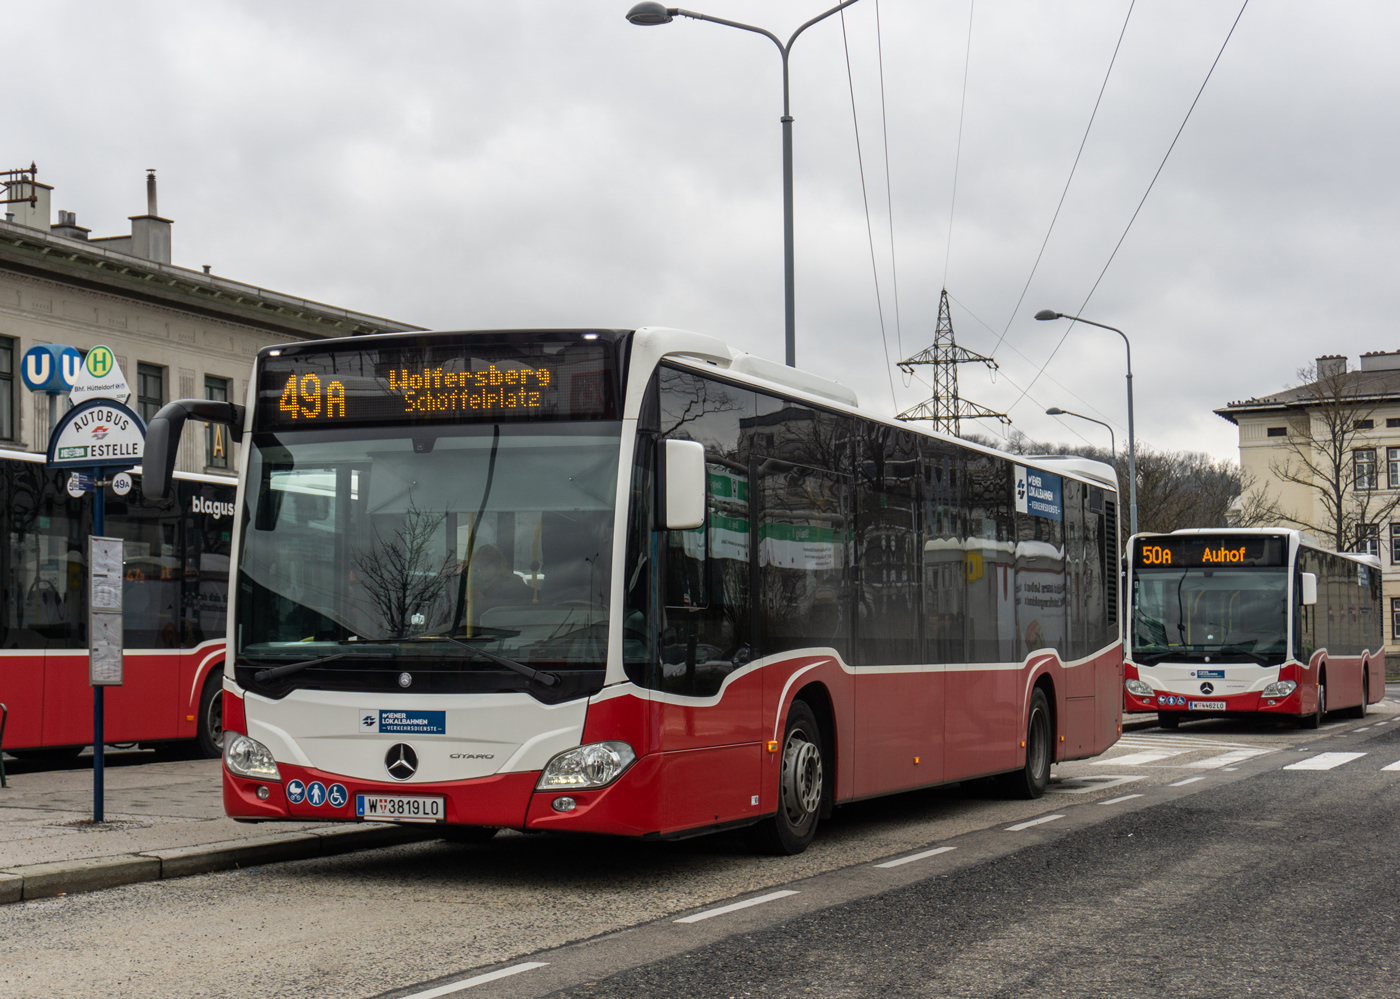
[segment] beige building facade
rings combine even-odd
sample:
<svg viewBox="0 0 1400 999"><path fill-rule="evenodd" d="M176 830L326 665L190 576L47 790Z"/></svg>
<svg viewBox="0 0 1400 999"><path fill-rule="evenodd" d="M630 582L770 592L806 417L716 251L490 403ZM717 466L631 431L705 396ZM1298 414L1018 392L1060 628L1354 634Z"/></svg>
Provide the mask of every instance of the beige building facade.
<svg viewBox="0 0 1400 999"><path fill-rule="evenodd" d="M44 452L50 431L50 406L47 397L27 391L22 381L21 360L28 348L47 343L71 345L83 353L100 343L112 348L132 390L131 407L148 419L163 404L177 398L202 397L244 402L253 355L264 345L302 340L421 329L415 326L303 299L172 263L173 222L157 213L155 174L147 176L146 213L131 217L131 234L96 238L77 222L76 212L61 210L53 222L54 189L28 180L9 183L0 228L0 451ZM176 469L187 472L232 475L237 466L235 448L221 427L211 426L203 433L185 433Z"/></svg>
<svg viewBox="0 0 1400 999"><path fill-rule="evenodd" d="M1361 355L1359 368L1352 368L1345 356L1329 355L1315 359L1316 381L1270 395L1230 403L1214 412L1238 426L1240 463L1248 489L1235 511L1272 509L1272 521L1291 527L1311 525L1314 538L1325 547L1334 547L1326 527L1336 521L1319 490L1280 474L1283 469L1303 470L1297 449L1305 442L1340 439L1344 456L1339 468L1350 490L1349 508L1358 523L1348 534L1353 542L1345 547L1378 555L1381 560L1388 666L1392 673L1400 661L1400 496L1400 351L1379 351ZM1338 412L1349 414L1341 434L1332 429Z"/></svg>

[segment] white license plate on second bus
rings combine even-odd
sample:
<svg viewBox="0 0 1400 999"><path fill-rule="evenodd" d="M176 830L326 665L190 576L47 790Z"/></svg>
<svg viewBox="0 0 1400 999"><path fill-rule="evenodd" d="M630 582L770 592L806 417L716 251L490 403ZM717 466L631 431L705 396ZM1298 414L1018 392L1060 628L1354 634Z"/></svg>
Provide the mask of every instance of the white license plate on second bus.
<svg viewBox="0 0 1400 999"><path fill-rule="evenodd" d="M1215 711L1221 711L1226 710L1226 702L1222 701L1190 701L1188 704L1188 710Z"/></svg>
<svg viewBox="0 0 1400 999"><path fill-rule="evenodd" d="M441 797L357 794L356 799L356 814L359 818L372 821L422 822L441 822L445 820L445 799Z"/></svg>

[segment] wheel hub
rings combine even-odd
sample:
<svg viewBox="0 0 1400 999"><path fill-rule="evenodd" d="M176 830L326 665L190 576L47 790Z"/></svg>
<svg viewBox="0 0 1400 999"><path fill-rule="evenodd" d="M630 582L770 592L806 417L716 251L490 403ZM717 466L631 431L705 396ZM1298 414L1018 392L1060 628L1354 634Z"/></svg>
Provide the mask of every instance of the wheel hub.
<svg viewBox="0 0 1400 999"><path fill-rule="evenodd" d="M795 732L790 736L784 751L783 761L782 790L783 805L789 819L794 824L800 824L816 812L820 805L823 780L821 756L817 746L808 740L799 732Z"/></svg>

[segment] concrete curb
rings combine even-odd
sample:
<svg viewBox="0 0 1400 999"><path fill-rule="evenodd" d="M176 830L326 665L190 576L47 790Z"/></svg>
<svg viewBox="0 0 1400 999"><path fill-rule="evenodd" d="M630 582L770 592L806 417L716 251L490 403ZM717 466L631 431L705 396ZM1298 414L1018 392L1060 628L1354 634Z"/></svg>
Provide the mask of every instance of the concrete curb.
<svg viewBox="0 0 1400 999"><path fill-rule="evenodd" d="M385 825L343 827L275 834L203 845L105 857L18 866L0 871L0 904L200 874L258 864L305 859L383 847L433 838L426 830L404 826Z"/></svg>

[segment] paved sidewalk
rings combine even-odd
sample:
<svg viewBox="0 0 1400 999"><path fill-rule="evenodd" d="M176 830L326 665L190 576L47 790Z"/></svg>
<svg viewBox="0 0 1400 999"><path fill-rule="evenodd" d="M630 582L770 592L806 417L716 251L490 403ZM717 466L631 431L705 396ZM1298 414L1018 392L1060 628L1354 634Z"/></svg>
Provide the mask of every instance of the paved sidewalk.
<svg viewBox="0 0 1400 999"><path fill-rule="evenodd" d="M10 773L7 788L0 789L0 903L266 862L383 846L423 837L424 829L381 824L276 822L255 824L238 823L223 815L219 760L137 763L116 753L105 773L105 820L101 825L91 822L93 800L90 761L74 761L73 769L39 769L7 760L6 765L30 772Z"/></svg>

